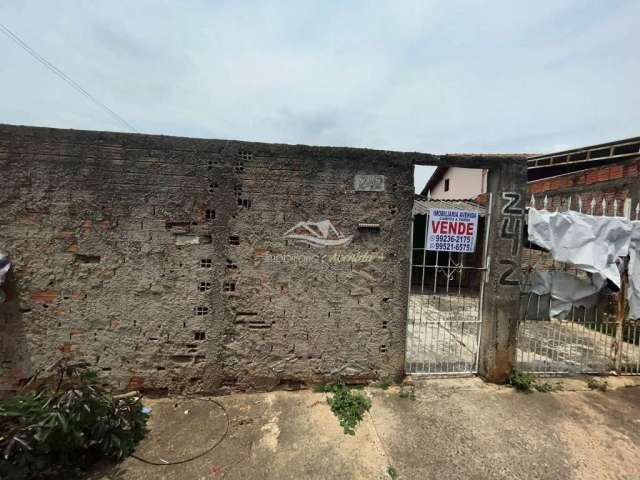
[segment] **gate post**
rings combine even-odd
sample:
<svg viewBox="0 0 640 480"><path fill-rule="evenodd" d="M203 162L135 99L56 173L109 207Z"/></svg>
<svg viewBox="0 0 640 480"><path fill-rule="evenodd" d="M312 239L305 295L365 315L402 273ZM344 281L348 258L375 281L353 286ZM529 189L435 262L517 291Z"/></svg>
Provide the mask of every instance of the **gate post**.
<svg viewBox="0 0 640 480"><path fill-rule="evenodd" d="M515 354L520 301L521 259L522 237L526 199L526 159L509 158L497 167L490 169L487 181L487 192L492 194L491 217L486 264L488 268L485 277L482 314L482 331L479 354L479 374L490 382L504 383L512 371Z"/></svg>

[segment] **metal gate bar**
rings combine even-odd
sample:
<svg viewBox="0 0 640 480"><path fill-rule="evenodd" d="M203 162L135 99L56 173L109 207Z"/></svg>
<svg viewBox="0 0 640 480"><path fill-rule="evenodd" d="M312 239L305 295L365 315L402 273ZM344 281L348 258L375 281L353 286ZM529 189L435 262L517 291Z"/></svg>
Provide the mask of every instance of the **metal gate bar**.
<svg viewBox="0 0 640 480"><path fill-rule="evenodd" d="M588 308L573 306L565 318L551 315L551 296L528 293L521 294L521 313L518 328L516 356L516 366L519 370L539 374L559 375L580 373L591 374L604 374L615 372L625 375L640 375L640 320L627 319L627 307L623 290L616 295L601 294L597 305ZM587 273L569 264L556 262L548 252L524 247L522 256L523 290L528 291L527 282L530 275L540 271L554 271L567 272L579 277L587 278ZM607 215L607 202L602 200L602 215ZM630 205L625 202L625 216L630 217ZM596 203L592 200L590 214L594 214ZM613 215L617 216L617 205L613 204ZM546 197L542 203L545 210L548 206ZM581 207L583 202L579 199L575 203ZM570 209L571 199L565 203Z"/></svg>
<svg viewBox="0 0 640 480"><path fill-rule="evenodd" d="M407 329L406 371L413 374L432 375L471 375L477 373L479 344L481 328L481 299L484 280L486 253L478 247L474 253L451 252L433 252L426 249L429 216L427 212L425 216L425 227L421 245L413 245L413 227L412 232L411 267ZM485 233L484 248L488 231L488 214L484 222Z"/></svg>

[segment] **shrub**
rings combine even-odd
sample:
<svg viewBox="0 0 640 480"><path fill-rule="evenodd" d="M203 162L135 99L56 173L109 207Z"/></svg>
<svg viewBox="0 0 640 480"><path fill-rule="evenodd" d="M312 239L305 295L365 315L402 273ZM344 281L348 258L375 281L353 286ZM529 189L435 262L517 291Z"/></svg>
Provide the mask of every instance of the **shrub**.
<svg viewBox="0 0 640 480"><path fill-rule="evenodd" d="M46 381L37 389L0 402L0 451L4 459L0 464L0 478L8 480L66 478L81 475L92 463L101 458L119 460L129 455L144 436L147 416L144 412L140 397L115 398L98 386L95 374L87 369L85 365L70 365L65 362L60 362L53 367L56 374L55 386Z"/></svg>
<svg viewBox="0 0 640 480"><path fill-rule="evenodd" d="M333 397L328 397L327 401L330 406L333 413L338 417L340 425L342 426L345 434L355 435L355 427L363 419L364 413L371 408L371 400L362 393L353 391L343 385L337 385L332 387Z"/></svg>
<svg viewBox="0 0 640 480"><path fill-rule="evenodd" d="M514 369L507 382L507 383L515 388L520 391L527 392L531 392L534 387L536 383L536 378L531 374L526 372L522 372Z"/></svg>

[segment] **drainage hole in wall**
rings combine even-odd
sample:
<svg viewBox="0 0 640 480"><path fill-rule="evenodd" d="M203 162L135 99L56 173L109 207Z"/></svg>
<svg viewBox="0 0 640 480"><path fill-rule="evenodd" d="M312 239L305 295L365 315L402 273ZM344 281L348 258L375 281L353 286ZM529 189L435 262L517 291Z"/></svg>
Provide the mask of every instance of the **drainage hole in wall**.
<svg viewBox="0 0 640 480"><path fill-rule="evenodd" d="M387 352L387 346L385 345L381 345L379 349L380 352L383 353Z"/></svg>
<svg viewBox="0 0 640 480"><path fill-rule="evenodd" d="M100 263L101 259L101 257L96 255L91 255L75 254L75 259L81 263Z"/></svg>
<svg viewBox="0 0 640 480"><path fill-rule="evenodd" d="M232 245L240 245L240 237L236 235L233 235L229 237L229 244Z"/></svg>
<svg viewBox="0 0 640 480"><path fill-rule="evenodd" d="M242 198L238 198L238 206L242 207L240 208L250 209L251 207L251 201L250 199Z"/></svg>
<svg viewBox="0 0 640 480"><path fill-rule="evenodd" d="M225 281L223 287L224 292L234 292L236 289L236 283L233 281Z"/></svg>
<svg viewBox="0 0 640 480"><path fill-rule="evenodd" d="M201 259L200 262L200 267L203 268L211 268L212 266L212 260L210 259Z"/></svg>
<svg viewBox="0 0 640 480"><path fill-rule="evenodd" d="M193 221L166 221L165 224L165 228L170 229L175 227L180 228L186 228L190 226L197 226L198 224L197 222Z"/></svg>
<svg viewBox="0 0 640 480"><path fill-rule="evenodd" d="M268 329L272 328L270 323L266 323L263 321L254 321L248 323L248 328L252 330L259 330Z"/></svg>
<svg viewBox="0 0 640 480"><path fill-rule="evenodd" d="M383 329L387 329L388 325L388 321L384 320L382 322L382 327Z"/></svg>
<svg viewBox="0 0 640 480"><path fill-rule="evenodd" d="M198 286L198 290L202 292L209 290L212 288L212 284L209 282L200 282Z"/></svg>
<svg viewBox="0 0 640 480"><path fill-rule="evenodd" d="M195 315L199 316L206 315L209 313L209 308L205 306L198 306L194 308L194 311Z"/></svg>
<svg viewBox="0 0 640 480"><path fill-rule="evenodd" d="M253 160L254 157L252 152L242 150L240 151L239 152L239 157L243 160Z"/></svg>
<svg viewBox="0 0 640 480"><path fill-rule="evenodd" d="M206 336L205 332L203 331L195 331L194 334L194 339L197 340L205 340Z"/></svg>
<svg viewBox="0 0 640 480"><path fill-rule="evenodd" d="M226 265L228 269L237 269L238 267L236 263L235 263L231 260L227 259L227 265Z"/></svg>

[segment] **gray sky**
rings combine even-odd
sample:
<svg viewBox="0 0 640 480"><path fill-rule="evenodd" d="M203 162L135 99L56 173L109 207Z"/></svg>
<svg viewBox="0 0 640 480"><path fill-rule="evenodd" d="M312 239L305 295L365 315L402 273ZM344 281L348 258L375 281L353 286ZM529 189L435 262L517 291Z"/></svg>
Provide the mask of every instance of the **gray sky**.
<svg viewBox="0 0 640 480"><path fill-rule="evenodd" d="M44 1L14 0L0 3L0 21L36 50L142 132L258 141L365 147L436 153L457 152L547 152L640 134L640 27L640 2L635 0L479 1L373 1L365 2L328 0L312 2L218 1ZM82 129L123 131L124 127L38 63L5 36L0 34L0 122ZM428 171L417 174L417 187L424 185Z"/></svg>

